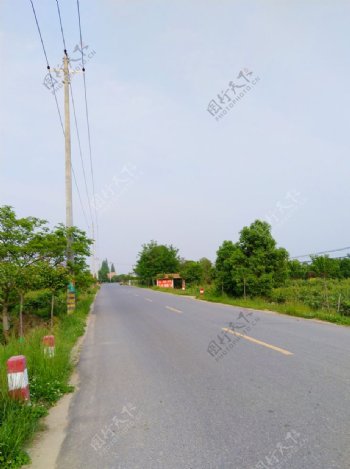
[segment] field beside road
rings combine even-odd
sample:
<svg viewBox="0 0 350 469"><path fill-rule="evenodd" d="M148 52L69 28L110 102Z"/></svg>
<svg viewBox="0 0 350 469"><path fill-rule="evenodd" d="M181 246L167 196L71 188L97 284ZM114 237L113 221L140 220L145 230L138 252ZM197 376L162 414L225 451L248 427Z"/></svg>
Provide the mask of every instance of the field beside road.
<svg viewBox="0 0 350 469"><path fill-rule="evenodd" d="M309 280L299 280L289 281L284 287L274 288L269 296L264 298L238 298L230 296L226 294L219 294L214 286L210 285L204 286L204 294L200 294L200 287L196 286L188 286L185 291L178 289L169 289L156 287L152 287L153 290L179 295L192 296L199 299L236 306L261 310L269 310L289 315L311 319L317 319L343 325L350 325L350 279L332 279L327 281L326 290L324 282L320 279L311 279Z"/></svg>

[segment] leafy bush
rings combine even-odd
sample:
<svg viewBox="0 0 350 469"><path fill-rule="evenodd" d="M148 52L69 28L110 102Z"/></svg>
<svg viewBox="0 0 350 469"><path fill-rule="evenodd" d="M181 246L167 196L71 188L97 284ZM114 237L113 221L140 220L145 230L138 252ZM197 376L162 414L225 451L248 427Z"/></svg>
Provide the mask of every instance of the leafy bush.
<svg viewBox="0 0 350 469"><path fill-rule="evenodd" d="M51 307L52 294L50 290L46 289L40 289L42 290L30 291L25 295L24 302L24 314L33 314L41 317L46 318L50 317ZM63 314L66 310L66 305L65 294L60 293L60 294L55 296L55 303L54 307L55 315ZM18 305L13 308L14 314L18 313L19 307Z"/></svg>

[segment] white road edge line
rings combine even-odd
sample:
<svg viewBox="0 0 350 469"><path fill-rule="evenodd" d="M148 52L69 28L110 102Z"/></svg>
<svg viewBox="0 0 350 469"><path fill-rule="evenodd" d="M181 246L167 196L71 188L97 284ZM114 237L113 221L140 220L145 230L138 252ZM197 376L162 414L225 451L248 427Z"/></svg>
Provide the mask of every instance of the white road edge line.
<svg viewBox="0 0 350 469"><path fill-rule="evenodd" d="M181 314L184 312L182 311L177 309L169 306L166 306L166 310L167 309L171 311L175 312L179 314Z"/></svg>

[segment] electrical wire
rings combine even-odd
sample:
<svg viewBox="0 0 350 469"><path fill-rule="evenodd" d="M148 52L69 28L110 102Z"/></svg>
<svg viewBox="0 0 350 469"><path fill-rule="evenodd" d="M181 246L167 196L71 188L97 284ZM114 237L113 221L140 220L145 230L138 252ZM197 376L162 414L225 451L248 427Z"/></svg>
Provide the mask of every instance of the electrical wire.
<svg viewBox="0 0 350 469"><path fill-rule="evenodd" d="M53 80L49 63L45 46L43 40L42 36L41 31L36 13L34 5L32 0L30 0L35 20L39 35L42 47L46 62L47 68L50 78L51 82L51 86L53 90L53 93L59 118L60 123L63 133L64 133L63 121L58 102L55 88L53 82Z"/></svg>
<svg viewBox="0 0 350 469"><path fill-rule="evenodd" d="M30 0L31 5L34 16L44 55L46 62L48 72L50 77L51 83L52 88L55 101L63 136L65 136L65 134L61 112L59 106L55 88L53 82L53 80L46 50L37 16L35 8L32 0ZM78 185L77 180L73 166L72 165L72 170L74 182L77 190L78 196L82 210L85 221L88 228L90 227L88 221L82 200L80 191ZM59 16L61 28L62 38L63 41L65 54L67 54L66 50L63 30L60 12L58 1L56 0Z"/></svg>
<svg viewBox="0 0 350 469"><path fill-rule="evenodd" d="M343 247L345 248L331 249L333 250L322 251L310 254L306 254L292 257L291 259L297 259L307 257L316 256L330 253L337 252L341 251L350 250L350 247Z"/></svg>
<svg viewBox="0 0 350 469"><path fill-rule="evenodd" d="M79 200L81 205L82 210L86 225L87 225L89 231L90 227L86 214L82 200L82 199L76 177L75 172L73 166L72 167L72 171L73 177L77 191Z"/></svg>
<svg viewBox="0 0 350 469"><path fill-rule="evenodd" d="M82 209L83 215L89 231L90 225L87 218L79 187L74 169L72 162L71 164L73 176L74 181L78 195L79 201ZM68 56L64 32L60 7L58 0L56 0L56 3L59 20L62 39L64 51L64 53L68 59ZM68 83L70 87L72 99L74 114L75 121L79 147L81 156L82 157L79 132L78 129L75 109L74 98L72 95L72 89L70 79ZM87 190L87 196L89 207L90 203L88 192ZM83 165L83 169L84 181L85 179L85 170ZM66 132L63 131L64 137ZM91 214L91 208L90 211ZM82 162L83 163L83 159ZM92 221L93 224L93 220Z"/></svg>
<svg viewBox="0 0 350 469"><path fill-rule="evenodd" d="M83 48L82 31L81 23L80 6L79 0L77 1L78 22L79 26L80 46L82 59L82 65L83 77L84 89L85 109L87 128L88 142L89 150L90 168L92 184L93 198L95 213L97 236L98 237L99 228L98 223L98 217L96 207L96 202L95 181L93 163L92 153L91 136L90 128L89 111L87 95L87 90L85 73Z"/></svg>
<svg viewBox="0 0 350 469"><path fill-rule="evenodd" d="M62 38L64 48L64 52L67 56L67 51L65 39L63 29L62 20L61 15L60 8L58 0L56 0L57 9L59 18L61 32Z"/></svg>
<svg viewBox="0 0 350 469"><path fill-rule="evenodd" d="M70 83L71 98L73 111L75 126L75 130L76 130L78 146L82 169L86 194L88 202L88 207L91 220L91 225L93 231L94 226L94 222L92 212L88 187L85 169L84 161L83 157L82 150L80 135L77 118L76 114L76 110L74 97L73 90L71 82Z"/></svg>

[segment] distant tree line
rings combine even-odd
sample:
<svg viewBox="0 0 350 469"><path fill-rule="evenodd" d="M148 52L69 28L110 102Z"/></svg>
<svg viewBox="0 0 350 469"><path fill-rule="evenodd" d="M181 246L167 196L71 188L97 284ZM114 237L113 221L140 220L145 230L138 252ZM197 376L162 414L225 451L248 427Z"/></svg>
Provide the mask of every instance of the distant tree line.
<svg viewBox="0 0 350 469"><path fill-rule="evenodd" d="M208 258L203 258L198 261L180 258L178 249L171 245L159 245L155 240L143 245L136 263L135 272L140 282L145 285L155 285L157 277L171 273L179 273L188 285L212 285L218 293L225 293L236 297L257 296L269 296L274 288L282 286L290 279L306 279L317 277L325 279L330 278L350 278L350 257L342 259L334 259L327 256L313 256L311 263L303 263L297 260L290 260L287 250L278 246L271 233L271 227L266 221L256 220L249 226L244 227L241 231L237 243L226 239L218 249L214 265Z"/></svg>
<svg viewBox="0 0 350 469"><path fill-rule="evenodd" d="M295 279L304 279L316 277L320 278L341 279L350 278L350 257L349 255L343 258L330 258L327 254L322 256L311 256L311 262L301 262L295 259L289 261L289 270L290 278Z"/></svg>

